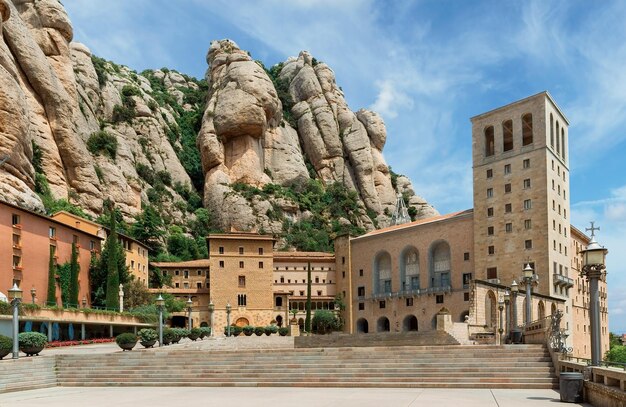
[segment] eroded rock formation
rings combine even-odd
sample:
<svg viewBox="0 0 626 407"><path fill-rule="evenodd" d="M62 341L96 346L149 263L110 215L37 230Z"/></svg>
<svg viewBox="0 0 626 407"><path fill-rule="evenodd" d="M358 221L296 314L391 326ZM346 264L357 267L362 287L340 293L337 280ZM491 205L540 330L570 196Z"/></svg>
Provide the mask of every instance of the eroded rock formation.
<svg viewBox="0 0 626 407"><path fill-rule="evenodd" d="M395 185L382 153L387 135L383 119L373 111L361 110L355 113L349 108L331 70L305 52L269 72L231 40L212 41L207 57L206 83L166 69L139 73L93 56L87 46L73 42L73 28L59 0L0 0L0 199L43 211L41 196L67 200L95 216L101 212L103 199L112 199L128 220L142 211L142 205L153 203L172 224L188 219L193 205L189 205L190 195L202 192L204 204L212 212L215 226L222 229L255 230L281 234L287 222L291 224L317 216L294 200L293 194L318 179L327 186L340 184L355 192L359 207L337 220L337 225L355 224L365 230L388 223L398 194L403 194L420 218L437 212L414 192L409 179L399 176Z"/></svg>

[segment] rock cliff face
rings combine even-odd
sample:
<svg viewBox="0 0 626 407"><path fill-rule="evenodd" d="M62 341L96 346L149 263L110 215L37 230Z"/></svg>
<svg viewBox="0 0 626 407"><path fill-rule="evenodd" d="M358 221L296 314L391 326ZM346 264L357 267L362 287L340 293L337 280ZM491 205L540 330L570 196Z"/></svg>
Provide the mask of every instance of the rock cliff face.
<svg viewBox="0 0 626 407"><path fill-rule="evenodd" d="M142 211L142 205L155 205L172 224L189 217L194 208L193 197L202 194L204 205L211 211L215 226L222 229L259 230L281 235L288 226L313 217L311 206L298 200L298 192L339 185L354 193L355 206L343 212L337 224L352 224L364 230L387 224L398 194L403 194L418 218L437 213L434 209L415 193L407 177L393 177L382 153L387 136L384 123L378 114L363 109L355 113L349 109L331 69L305 52L268 71L230 40L212 42L207 57L206 83L166 69L139 73L93 56L86 46L72 42L73 28L59 0L0 0L0 198L36 210L44 211L44 201L65 200L93 215L101 213L103 200L112 198L128 220Z"/></svg>

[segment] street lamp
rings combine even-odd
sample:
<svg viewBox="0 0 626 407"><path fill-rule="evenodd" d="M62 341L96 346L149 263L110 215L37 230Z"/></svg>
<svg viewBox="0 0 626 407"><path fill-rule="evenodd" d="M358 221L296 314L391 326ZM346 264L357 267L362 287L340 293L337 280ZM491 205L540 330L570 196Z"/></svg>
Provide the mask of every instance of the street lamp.
<svg viewBox="0 0 626 407"><path fill-rule="evenodd" d="M532 284L536 277L535 278L534 270L530 263L526 263L526 265L523 270L523 280L526 285L526 298L525 321L525 326L527 327L530 325L532 316L532 303L531 294Z"/></svg>
<svg viewBox="0 0 626 407"><path fill-rule="evenodd" d="M210 337L214 337L214 313L215 307L212 301L213 300L211 300L208 306L208 308L210 316L210 325L211 329L210 333Z"/></svg>
<svg viewBox="0 0 626 407"><path fill-rule="evenodd" d="M503 324L503 318L504 300L501 296L499 299L498 305L499 313L499 328L498 330L500 338L500 345L502 345L503 339L503 331L504 333Z"/></svg>
<svg viewBox="0 0 626 407"><path fill-rule="evenodd" d="M186 303L187 304L188 318L188 329L191 330L192 328L192 322L191 315L193 302L192 301L191 297L190 295Z"/></svg>
<svg viewBox="0 0 626 407"><path fill-rule="evenodd" d="M510 339L511 333L511 326L510 328L511 320L510 298L510 294L508 288L505 292L503 297L505 305L505 330L507 334L508 341L510 342L511 338Z"/></svg>
<svg viewBox="0 0 626 407"><path fill-rule="evenodd" d="M161 294L160 293L156 300L156 305L158 309L159 313L159 347L163 346L163 309L165 302L165 300L163 299Z"/></svg>
<svg viewBox="0 0 626 407"><path fill-rule="evenodd" d="M119 291L118 293L119 297L119 301L120 313L123 312L124 308L124 297L123 284L119 284Z"/></svg>
<svg viewBox="0 0 626 407"><path fill-rule="evenodd" d="M591 347L591 365L598 366L601 360L601 342L600 338L601 334L600 317L599 280L606 274L605 259L608 250L596 242L594 234L595 230L599 230L599 228L595 228L592 221L592 228L587 230L592 230L591 240L586 249L581 251L583 256L583 263L580 275L586 277L589 283L590 303Z"/></svg>
<svg viewBox="0 0 626 407"><path fill-rule="evenodd" d="M35 304L36 300L35 301L36 297L36 290L34 286L33 286L30 291L32 300L32 304Z"/></svg>
<svg viewBox="0 0 626 407"><path fill-rule="evenodd" d="M517 304L517 297L519 290L517 282L514 279L511 285L511 329L510 327L511 335L511 343L517 343L521 342L521 333L518 327Z"/></svg>
<svg viewBox="0 0 626 407"><path fill-rule="evenodd" d="M227 303L226 307L227 319L227 335L229 338L231 334L230 319L231 307L230 303Z"/></svg>
<svg viewBox="0 0 626 407"><path fill-rule="evenodd" d="M8 290L9 298L11 304L13 308L13 336L12 359L19 359L19 347L18 338L19 330L18 309L22 299L22 290L14 283L13 287Z"/></svg>

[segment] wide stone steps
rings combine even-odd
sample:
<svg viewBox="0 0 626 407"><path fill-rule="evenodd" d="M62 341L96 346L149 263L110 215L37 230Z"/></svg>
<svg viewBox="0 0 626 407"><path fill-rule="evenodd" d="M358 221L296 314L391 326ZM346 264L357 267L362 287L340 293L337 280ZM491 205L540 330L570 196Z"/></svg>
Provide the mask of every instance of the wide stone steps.
<svg viewBox="0 0 626 407"><path fill-rule="evenodd" d="M47 357L35 356L37 357L23 357L18 360L0 360L0 393L15 391L30 390L57 386L57 378L55 372L55 358Z"/></svg>
<svg viewBox="0 0 626 407"><path fill-rule="evenodd" d="M71 355L58 355L56 367L58 382L61 386L268 386L327 387L442 387L483 388L553 388L558 385L550 357L545 347L534 345L515 346L434 346L412 347L337 348L317 349L313 348L262 350L220 351L187 350L166 348L89 356Z"/></svg>

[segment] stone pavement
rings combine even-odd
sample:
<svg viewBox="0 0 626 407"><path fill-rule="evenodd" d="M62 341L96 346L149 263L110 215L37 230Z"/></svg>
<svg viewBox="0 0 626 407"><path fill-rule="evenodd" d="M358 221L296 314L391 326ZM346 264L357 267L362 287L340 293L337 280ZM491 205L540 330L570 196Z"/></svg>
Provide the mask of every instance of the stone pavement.
<svg viewBox="0 0 626 407"><path fill-rule="evenodd" d="M559 401L559 393L553 390L517 390L461 389L405 389L341 388L198 388L191 387L157 388L112 387L106 388L86 388L56 387L14 393L0 394L0 407L72 407L76 406L105 407L135 407L141 405L155 407L176 405L223 406L231 404L280 407L284 406L313 407L338 406L347 407L390 406L485 407L550 406ZM588 404L568 403L567 406L591 406Z"/></svg>

